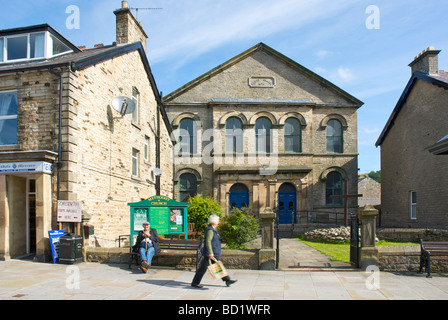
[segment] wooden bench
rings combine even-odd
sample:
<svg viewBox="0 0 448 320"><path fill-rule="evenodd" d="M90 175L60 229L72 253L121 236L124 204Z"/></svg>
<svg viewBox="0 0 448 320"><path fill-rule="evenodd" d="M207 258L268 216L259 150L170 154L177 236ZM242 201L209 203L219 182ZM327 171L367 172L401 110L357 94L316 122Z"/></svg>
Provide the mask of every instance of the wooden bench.
<svg viewBox="0 0 448 320"><path fill-rule="evenodd" d="M420 263L420 268L418 273L422 273L423 267L425 267L427 274L427 278L431 278L431 260L448 260L448 242L427 242L420 239L421 250Z"/></svg>
<svg viewBox="0 0 448 320"><path fill-rule="evenodd" d="M202 238L199 240L177 240L163 239L159 239L160 249L161 247L161 252L155 255L171 256L175 256L188 257L196 258L196 270L197 270L200 258L202 253L203 243ZM139 261L140 255L137 247L135 245L130 247L129 268L130 270L133 260L139 266ZM184 252L189 251L191 252Z"/></svg>
<svg viewBox="0 0 448 320"><path fill-rule="evenodd" d="M195 224L193 223L188 223L187 226L188 227L187 231L188 239L196 239L196 237L200 237L202 233L194 230L195 228ZM177 240L180 240L182 235L184 237L186 236L183 234L179 235L170 235L170 239L172 239L177 236Z"/></svg>

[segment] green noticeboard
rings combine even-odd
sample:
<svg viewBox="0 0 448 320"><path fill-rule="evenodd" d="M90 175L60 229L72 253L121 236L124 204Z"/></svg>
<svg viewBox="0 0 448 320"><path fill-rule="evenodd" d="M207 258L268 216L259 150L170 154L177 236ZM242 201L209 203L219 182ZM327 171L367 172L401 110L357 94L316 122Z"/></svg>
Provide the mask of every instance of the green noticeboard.
<svg viewBox="0 0 448 320"><path fill-rule="evenodd" d="M163 196L154 196L140 202L132 203L127 203L130 208L130 213L131 239L134 239L138 234L138 232L143 230L142 224L146 221L150 222L150 227L157 230L158 235L176 235L185 234L185 240L188 236L188 231L187 227L188 221L187 214L187 210L189 203L178 202L167 197Z"/></svg>

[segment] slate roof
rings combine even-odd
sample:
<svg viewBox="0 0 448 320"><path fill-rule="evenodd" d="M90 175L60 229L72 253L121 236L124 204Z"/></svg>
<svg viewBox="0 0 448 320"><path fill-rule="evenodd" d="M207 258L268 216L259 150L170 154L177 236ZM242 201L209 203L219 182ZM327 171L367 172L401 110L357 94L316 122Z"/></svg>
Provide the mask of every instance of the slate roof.
<svg viewBox="0 0 448 320"><path fill-rule="evenodd" d="M66 39L58 32L48 24L4 30L0 30L0 36L31 32L48 31L55 35L74 51L48 59L44 59L0 64L0 74L23 71L50 69L60 67L69 67L75 71L84 69L94 65L108 60L134 51L138 51L145 69L156 100L161 107L162 118L170 135L172 131L160 93L158 89L147 58L145 50L140 42L116 45L115 43L111 45L94 47L82 50L77 47Z"/></svg>
<svg viewBox="0 0 448 320"><path fill-rule="evenodd" d="M394 123L397 117L403 106L406 102L407 98L412 90L417 80L421 80L448 90L448 72L440 71L438 75L421 72L414 72L414 73L409 81L393 111L376 143L376 147L380 146L383 142Z"/></svg>

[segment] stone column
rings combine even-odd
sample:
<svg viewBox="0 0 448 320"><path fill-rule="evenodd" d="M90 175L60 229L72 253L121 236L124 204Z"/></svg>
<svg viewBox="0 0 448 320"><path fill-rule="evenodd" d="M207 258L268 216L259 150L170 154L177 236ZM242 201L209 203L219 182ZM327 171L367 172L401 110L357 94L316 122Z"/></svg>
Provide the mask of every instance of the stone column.
<svg viewBox="0 0 448 320"><path fill-rule="evenodd" d="M48 231L50 231L52 226L52 175L43 173L36 180L36 188L37 192L36 197L36 255L33 261L44 262L52 261L52 256L50 246Z"/></svg>
<svg viewBox="0 0 448 320"><path fill-rule="evenodd" d="M8 197L6 192L7 188L7 175L0 175L0 261L8 260L10 258L9 255L9 212Z"/></svg>
<svg viewBox="0 0 448 320"><path fill-rule="evenodd" d="M378 210L371 205L367 205L362 209L360 210L359 217L361 225L361 237L360 260L360 269L365 270L370 266L378 266L379 255L378 250L375 246L376 232L376 219L378 215Z"/></svg>
<svg viewBox="0 0 448 320"><path fill-rule="evenodd" d="M83 261L87 261L87 257L86 253L87 251L87 247L89 247L92 242L94 243L88 234L85 233L86 226L88 229L89 225L90 227L89 222L92 216L87 213L83 209L82 214L81 232L83 239L83 248L82 246Z"/></svg>
<svg viewBox="0 0 448 320"><path fill-rule="evenodd" d="M274 248L274 228L275 214L271 208L267 207L260 215L261 228L262 234L262 246L259 252L259 270L274 270L276 265L276 251Z"/></svg>

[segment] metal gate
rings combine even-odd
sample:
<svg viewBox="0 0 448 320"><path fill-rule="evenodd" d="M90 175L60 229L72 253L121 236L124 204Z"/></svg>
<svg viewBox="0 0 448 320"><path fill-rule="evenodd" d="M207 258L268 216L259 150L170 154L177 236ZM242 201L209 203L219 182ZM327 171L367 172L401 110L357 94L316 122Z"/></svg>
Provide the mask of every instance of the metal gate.
<svg viewBox="0 0 448 320"><path fill-rule="evenodd" d="M359 268L360 240L359 233L359 228L360 224L359 222L358 215L356 214L351 214L350 217L350 263L356 267L357 268Z"/></svg>

